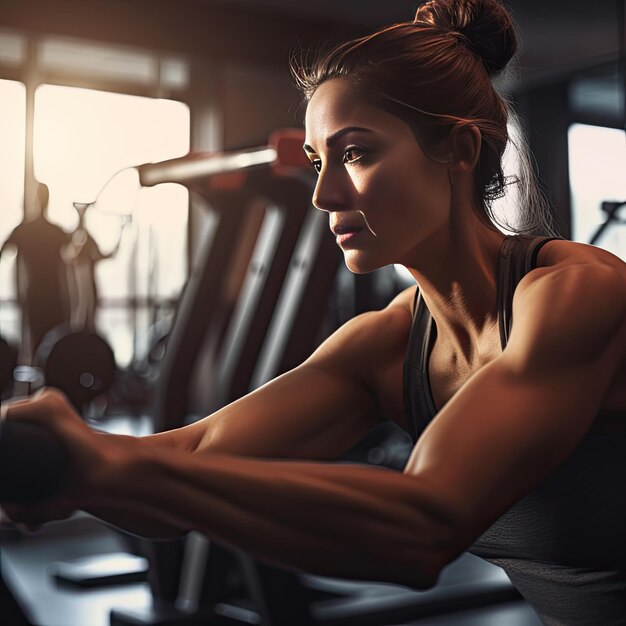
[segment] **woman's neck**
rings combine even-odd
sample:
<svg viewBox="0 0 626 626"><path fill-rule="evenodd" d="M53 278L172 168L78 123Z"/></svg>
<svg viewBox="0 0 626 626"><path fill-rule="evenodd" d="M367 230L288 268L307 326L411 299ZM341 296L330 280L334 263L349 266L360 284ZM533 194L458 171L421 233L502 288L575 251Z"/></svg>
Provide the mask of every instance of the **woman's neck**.
<svg viewBox="0 0 626 626"><path fill-rule="evenodd" d="M448 223L445 228L437 231L420 243L407 267L419 285L420 291L436 325L438 341L445 345L459 359L470 365L478 357L485 337L492 336L497 324L497 266L500 247L506 235L475 217L468 223Z"/></svg>

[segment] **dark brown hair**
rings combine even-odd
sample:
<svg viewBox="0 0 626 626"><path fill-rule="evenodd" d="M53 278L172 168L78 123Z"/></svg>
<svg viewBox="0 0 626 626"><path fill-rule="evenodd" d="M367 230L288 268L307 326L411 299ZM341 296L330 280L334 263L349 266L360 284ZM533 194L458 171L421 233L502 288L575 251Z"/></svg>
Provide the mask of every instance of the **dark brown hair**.
<svg viewBox="0 0 626 626"><path fill-rule="evenodd" d="M309 63L306 53L291 57L291 73L308 102L319 85L332 78L345 78L379 106L404 119L411 127L424 152L432 158L437 145L455 127L472 125L479 129L482 138L481 151L474 173L476 205L491 222L509 231L530 234L556 234L551 210L537 184L529 150L521 134L514 142L519 157L520 171L518 176L505 177L502 168L502 157L510 139L507 124L517 120L510 104L493 83L517 53L519 39L510 11L498 0L428 0L418 8L413 21L394 24L370 35L346 42L325 51L319 51ZM519 184L519 215L515 226L497 217L492 210L493 201L504 196L510 183Z"/></svg>

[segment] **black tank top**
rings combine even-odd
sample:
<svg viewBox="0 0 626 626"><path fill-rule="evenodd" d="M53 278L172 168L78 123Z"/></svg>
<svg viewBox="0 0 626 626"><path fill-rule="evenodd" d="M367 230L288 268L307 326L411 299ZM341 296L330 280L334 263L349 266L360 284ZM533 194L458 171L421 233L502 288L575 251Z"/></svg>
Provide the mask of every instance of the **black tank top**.
<svg viewBox="0 0 626 626"><path fill-rule="evenodd" d="M588 434L561 466L506 512L468 550L503 568L517 588L533 607L544 623L550 626L626 626L626 432ZM436 413L428 377L428 361L436 333L431 315L417 289L413 323L405 360L403 388L406 416L412 438L415 442ZM554 238L516 235L505 238L500 249L497 272L498 321L502 349L507 345L512 323L512 301L515 288L524 275L535 268L538 252L543 245Z"/></svg>

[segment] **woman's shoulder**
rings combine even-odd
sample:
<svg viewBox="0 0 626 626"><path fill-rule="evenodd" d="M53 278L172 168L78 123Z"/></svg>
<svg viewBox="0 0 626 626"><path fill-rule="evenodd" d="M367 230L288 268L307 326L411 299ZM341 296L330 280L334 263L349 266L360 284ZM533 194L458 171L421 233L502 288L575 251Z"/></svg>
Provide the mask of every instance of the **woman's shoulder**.
<svg viewBox="0 0 626 626"><path fill-rule="evenodd" d="M416 295L417 295L418 285L414 284L398 293L389 303L385 309L392 313L399 310L404 311L408 314L411 319L413 318Z"/></svg>
<svg viewBox="0 0 626 626"><path fill-rule="evenodd" d="M521 299L525 299L528 292L538 295L542 293L551 300L563 296L576 299L579 308L585 300L588 305L594 304L579 297L589 297L594 292L605 290L605 296L614 299L616 303L622 302L626 293L626 263L616 255L606 250L587 244L561 239L556 239L547 242L540 248L534 269L527 273L517 285L513 298L513 310Z"/></svg>
<svg viewBox="0 0 626 626"><path fill-rule="evenodd" d="M559 239L550 241L543 245L539 251L535 268L524 276L516 288L513 299L513 309L521 299L526 299L525 294L531 291L536 295L543 293L553 307L554 298L566 297L576 300L577 308L593 308L593 300L600 292L604 293L603 300L611 299L618 306L625 300L626 290L626 263L616 255L606 250L588 244Z"/></svg>
<svg viewBox="0 0 626 626"><path fill-rule="evenodd" d="M412 323L413 307L417 285L413 285L405 289L398 294L382 309L361 314L345 325L352 328L352 333L362 339L364 344L370 346L378 344L382 347L398 345L405 346Z"/></svg>
<svg viewBox="0 0 626 626"><path fill-rule="evenodd" d="M542 246L537 257L537 268L545 268L560 269L568 265L576 265L580 264L611 267L626 273L626 263L616 255L604 249L588 244L562 239L555 239L548 242Z"/></svg>
<svg viewBox="0 0 626 626"><path fill-rule="evenodd" d="M626 264L620 258L608 251L586 244L564 240L554 240L545 244L539 252L536 268L526 274L518 284L513 295L512 316L516 321L510 342L521 346L546 345L560 341L569 342L572 337L585 337L590 344L603 345L626 333Z"/></svg>
<svg viewBox="0 0 626 626"><path fill-rule="evenodd" d="M379 371L394 363L404 355L412 323L411 311L416 285L401 291L384 309L366 312L356 316L345 323L324 341L307 361L311 365L321 366L327 369L339 370L345 375L362 379L371 379Z"/></svg>

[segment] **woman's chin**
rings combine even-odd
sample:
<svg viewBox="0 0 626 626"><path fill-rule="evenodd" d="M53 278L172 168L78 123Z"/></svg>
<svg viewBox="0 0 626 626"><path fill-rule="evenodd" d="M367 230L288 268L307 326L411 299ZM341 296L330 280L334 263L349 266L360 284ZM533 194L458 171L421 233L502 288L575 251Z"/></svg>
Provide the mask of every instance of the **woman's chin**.
<svg viewBox="0 0 626 626"><path fill-rule="evenodd" d="M366 274L378 270L386 264L381 264L379 261L372 258L369 258L361 253L355 253L355 251L349 251L344 253L344 258L346 266L353 274Z"/></svg>

